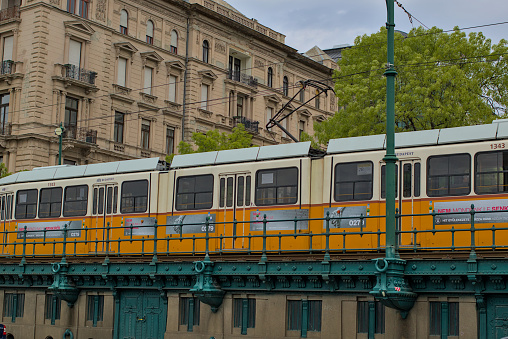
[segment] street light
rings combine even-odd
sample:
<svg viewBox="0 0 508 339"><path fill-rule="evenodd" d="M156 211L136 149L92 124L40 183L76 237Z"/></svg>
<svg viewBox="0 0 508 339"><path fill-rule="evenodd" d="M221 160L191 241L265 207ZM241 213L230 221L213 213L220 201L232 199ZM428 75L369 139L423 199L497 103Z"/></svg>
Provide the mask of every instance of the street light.
<svg viewBox="0 0 508 339"><path fill-rule="evenodd" d="M56 134L59 138L59 156L58 165L61 165L62 163L62 141L63 133L65 130L61 122L60 125L60 126L55 129L55 136Z"/></svg>

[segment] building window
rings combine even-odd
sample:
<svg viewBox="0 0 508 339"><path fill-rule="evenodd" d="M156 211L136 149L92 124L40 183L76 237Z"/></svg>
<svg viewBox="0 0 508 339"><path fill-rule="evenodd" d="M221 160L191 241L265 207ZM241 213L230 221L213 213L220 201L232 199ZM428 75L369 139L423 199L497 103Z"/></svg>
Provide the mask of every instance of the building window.
<svg viewBox="0 0 508 339"><path fill-rule="evenodd" d="M88 18L89 0L67 0L67 10L68 12L73 14L78 15L83 18Z"/></svg>
<svg viewBox="0 0 508 339"><path fill-rule="evenodd" d="M126 83L127 65L127 59L120 57L118 59L118 67L117 80L117 84L121 86L126 87Z"/></svg>
<svg viewBox="0 0 508 339"><path fill-rule="evenodd" d="M43 188L40 190L39 207L39 218L60 217L61 213L62 199L62 187L56 187L54 188Z"/></svg>
<svg viewBox="0 0 508 339"><path fill-rule="evenodd" d="M179 177L177 180L176 203L176 210L195 210L211 208L213 201L213 175L198 175L196 176L189 176Z"/></svg>
<svg viewBox="0 0 508 339"><path fill-rule="evenodd" d="M51 324L54 325L56 319L60 319L61 307L61 300L56 295L50 294L46 294L45 299L45 306L44 315L45 319L47 319L51 320Z"/></svg>
<svg viewBox="0 0 508 339"><path fill-rule="evenodd" d="M320 97L318 94L315 98L315 107L316 109L320 109Z"/></svg>
<svg viewBox="0 0 508 339"><path fill-rule="evenodd" d="M128 33L128 12L124 9L122 9L120 13L120 33L123 34L127 35Z"/></svg>
<svg viewBox="0 0 508 339"><path fill-rule="evenodd" d="M174 140L175 134L174 136L175 130L173 127L167 127L166 140L166 154L170 154L174 153Z"/></svg>
<svg viewBox="0 0 508 339"><path fill-rule="evenodd" d="M144 149L149 149L150 145L149 140L150 142L150 121L145 119L142 119L141 128L141 147Z"/></svg>
<svg viewBox="0 0 508 339"><path fill-rule="evenodd" d="M23 317L24 313L24 307L25 293L6 293L4 294L3 317L11 317L13 323L17 317Z"/></svg>
<svg viewBox="0 0 508 339"><path fill-rule="evenodd" d="M203 43L203 62L208 63L209 61L209 44L207 40L204 40Z"/></svg>
<svg viewBox="0 0 508 339"><path fill-rule="evenodd" d="M447 322L448 324L448 333L444 336L459 336L459 302L430 302L430 335L442 335L442 323Z"/></svg>
<svg viewBox="0 0 508 339"><path fill-rule="evenodd" d="M240 95L238 95L237 98L237 105L236 116L240 117L244 116L244 97Z"/></svg>
<svg viewBox="0 0 508 339"><path fill-rule="evenodd" d="M0 96L0 134L5 135L9 133L8 129L9 125L8 122L9 116L8 118L9 109L10 95L8 94L3 94L1 95Z"/></svg>
<svg viewBox="0 0 508 339"><path fill-rule="evenodd" d="M241 73L241 63L242 65L241 59L235 58L233 56L229 56L229 71L228 78L232 80L239 81L240 81Z"/></svg>
<svg viewBox="0 0 508 339"><path fill-rule="evenodd" d="M171 33L171 37L170 52L176 54L178 53L178 35L176 31L174 30L172 30Z"/></svg>
<svg viewBox="0 0 508 339"><path fill-rule="evenodd" d="M268 69L267 76L267 86L269 87L273 87L273 70L270 66Z"/></svg>
<svg viewBox="0 0 508 339"><path fill-rule="evenodd" d="M234 298L233 301L233 327L241 328L241 334L246 336L247 332L247 328L255 328L256 310L256 299L250 298Z"/></svg>
<svg viewBox="0 0 508 339"><path fill-rule="evenodd" d="M87 304L86 321L92 321L94 327L96 327L98 321L103 321L104 309L104 295L88 295L87 298Z"/></svg>
<svg viewBox="0 0 508 339"><path fill-rule="evenodd" d="M176 76L170 75L169 77L168 92L169 90L168 97L168 101L177 103L176 102L178 101L176 99L177 85L178 78Z"/></svg>
<svg viewBox="0 0 508 339"><path fill-rule="evenodd" d="M12 36L7 36L3 38L3 46L2 61L12 61L13 59L13 50L14 36L10 35Z"/></svg>
<svg viewBox="0 0 508 339"><path fill-rule="evenodd" d="M427 194L429 197L448 196L466 195L470 193L471 182L470 177L470 168L471 160L469 154L451 154L453 155L433 156L429 157L427 161Z"/></svg>
<svg viewBox="0 0 508 339"><path fill-rule="evenodd" d="M37 189L32 189L28 190L21 190L17 191L16 198L16 204L15 219L33 219L36 217L37 199L38 192Z"/></svg>
<svg viewBox="0 0 508 339"><path fill-rule="evenodd" d="M374 325L374 333L378 333L381 334L385 333L385 310L384 305L377 301L358 301L357 304L357 333L369 333L369 322L370 316L373 316L375 320Z"/></svg>
<svg viewBox="0 0 508 339"><path fill-rule="evenodd" d="M283 79L283 94L284 96L288 96L289 86L289 82L287 76L284 76Z"/></svg>
<svg viewBox="0 0 508 339"><path fill-rule="evenodd" d="M290 168L285 168L261 170L257 171L256 176L256 191L255 202L257 206L273 205L295 204L298 199L298 170L295 166Z"/></svg>
<svg viewBox="0 0 508 339"><path fill-rule="evenodd" d="M69 58L68 63L77 67L81 67L81 62L82 44L81 42L70 38L69 43Z"/></svg>
<svg viewBox="0 0 508 339"><path fill-rule="evenodd" d="M200 302L198 298L192 297L180 297L179 318L179 325L187 325L187 330L191 332L194 325L199 325L200 321Z"/></svg>
<svg viewBox="0 0 508 339"><path fill-rule="evenodd" d="M151 95L152 93L152 82L153 72L153 68L146 66L144 68L144 86L143 93Z"/></svg>
<svg viewBox="0 0 508 339"><path fill-rule="evenodd" d="M153 44L154 26L153 22L150 20L148 20L146 26L147 26L146 31L146 42L149 44Z"/></svg>
<svg viewBox="0 0 508 339"><path fill-rule="evenodd" d="M120 213L142 213L147 210L148 200L148 180L137 180L135 181L126 181L122 183L121 200Z"/></svg>
<svg viewBox="0 0 508 339"><path fill-rule="evenodd" d="M303 134L305 131L305 125L306 125L305 121L300 120L299 122L299 126L298 130L299 134L299 139L301 142Z"/></svg>
<svg viewBox="0 0 508 339"><path fill-rule="evenodd" d="M71 97L66 97L65 106L64 126L65 130L64 132L66 137L69 138L75 139L77 134L77 120L78 108L79 100Z"/></svg>
<svg viewBox="0 0 508 339"><path fill-rule="evenodd" d="M302 103L306 102L305 101L305 89L301 89L299 96L299 101Z"/></svg>
<svg viewBox="0 0 508 339"><path fill-rule="evenodd" d="M372 162L353 162L351 163L340 163L335 166L335 201L366 200L372 199L373 175L373 166Z"/></svg>
<svg viewBox="0 0 508 339"><path fill-rule="evenodd" d="M321 332L322 304L322 300L289 300L287 303L287 330L294 331L302 330L302 336L306 337L306 332L309 331ZM307 325L306 329L301 325L305 323ZM306 312L302 311L306 308Z"/></svg>
<svg viewBox="0 0 508 339"><path fill-rule="evenodd" d="M201 109L206 110L207 110L208 106L209 89L209 85L206 84L202 84L201 87Z"/></svg>
<svg viewBox="0 0 508 339"><path fill-rule="evenodd" d="M508 190L508 151L495 151L493 152L485 152L477 153L475 157L475 192L478 194L487 194L506 193Z"/></svg>
<svg viewBox="0 0 508 339"><path fill-rule="evenodd" d="M114 141L118 143L123 143L124 133L124 127L125 117L124 113L119 112L115 112L114 131Z"/></svg>
<svg viewBox="0 0 508 339"><path fill-rule="evenodd" d="M273 116L273 108L271 107L267 107L266 114L266 124L268 124L271 120Z"/></svg>

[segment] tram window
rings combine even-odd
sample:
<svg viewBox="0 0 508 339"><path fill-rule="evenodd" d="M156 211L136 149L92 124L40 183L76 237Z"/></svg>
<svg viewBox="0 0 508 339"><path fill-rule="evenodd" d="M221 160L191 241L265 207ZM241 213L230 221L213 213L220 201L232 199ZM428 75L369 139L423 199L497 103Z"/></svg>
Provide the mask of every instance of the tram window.
<svg viewBox="0 0 508 339"><path fill-rule="evenodd" d="M111 214L112 213L113 195L113 187L109 186L111 187L107 187L106 205L106 212L107 214Z"/></svg>
<svg viewBox="0 0 508 339"><path fill-rule="evenodd" d="M402 176L403 174L403 181L402 179L403 185L403 197L408 198L406 197L411 197L412 173L412 165L408 163L407 163L403 165L403 171Z"/></svg>
<svg viewBox="0 0 508 339"><path fill-rule="evenodd" d="M372 198L373 176L373 166L372 162L355 162L351 163L340 163L335 166L335 186L334 195L335 201L362 200L368 200Z"/></svg>
<svg viewBox="0 0 508 339"><path fill-rule="evenodd" d="M251 176L249 175L250 176L246 176L245 187L245 206L250 206L251 200Z"/></svg>
<svg viewBox="0 0 508 339"><path fill-rule="evenodd" d="M56 187L54 188L45 188L40 190L39 207L39 218L59 217L61 215L62 195L62 187Z"/></svg>
<svg viewBox="0 0 508 339"><path fill-rule="evenodd" d="M104 213L104 187L100 187L99 189L98 202L98 214L100 215Z"/></svg>
<svg viewBox="0 0 508 339"><path fill-rule="evenodd" d="M243 176L239 176L238 178L237 199L237 206L241 207L242 206L244 205L244 178Z"/></svg>
<svg viewBox="0 0 508 339"><path fill-rule="evenodd" d="M7 219L12 219L13 201L13 199L12 195L8 195L7 198Z"/></svg>
<svg viewBox="0 0 508 339"><path fill-rule="evenodd" d="M0 203L0 220L5 220L6 218L6 200L5 196L2 196Z"/></svg>
<svg viewBox="0 0 508 339"><path fill-rule="evenodd" d="M64 204L63 211L63 217L80 216L85 216L87 212L88 186L86 185L81 185L77 186L69 186L65 188Z"/></svg>
<svg viewBox="0 0 508 339"><path fill-rule="evenodd" d="M213 191L213 175L210 174L206 175L179 177L177 181L176 204L176 210L190 210L207 209L212 207Z"/></svg>
<svg viewBox="0 0 508 339"><path fill-rule="evenodd" d="M118 195L118 186L114 186L113 195L113 213L117 213L117 209Z"/></svg>
<svg viewBox="0 0 508 339"><path fill-rule="evenodd" d="M228 177L227 180L226 199L226 207L232 207L233 203L233 177Z"/></svg>
<svg viewBox="0 0 508 339"><path fill-rule="evenodd" d="M30 219L36 217L37 203L37 197L38 193L37 189L31 189L29 190L21 190L17 192L16 203L16 210L15 215L16 219Z"/></svg>
<svg viewBox="0 0 508 339"><path fill-rule="evenodd" d="M121 213L139 213L146 212L148 204L148 180L137 180L135 181L126 181L122 183L121 199L120 210Z"/></svg>
<svg viewBox="0 0 508 339"><path fill-rule="evenodd" d="M508 192L508 151L496 151L492 152L487 152L477 153L475 157L475 192L478 194L483 194L504 193Z"/></svg>
<svg viewBox="0 0 508 339"><path fill-rule="evenodd" d="M427 163L427 195L430 197L453 195L466 195L470 193L471 182L470 177L470 164L471 162L469 154L452 154L454 155L435 156L429 157Z"/></svg>
<svg viewBox="0 0 508 339"><path fill-rule="evenodd" d="M224 207L225 191L225 178L221 178L220 181L220 198L219 196L220 201L219 205L221 208Z"/></svg>
<svg viewBox="0 0 508 339"><path fill-rule="evenodd" d="M415 197L419 197L420 196L421 184L421 164L419 163L415 163L414 166L414 195Z"/></svg>
<svg viewBox="0 0 508 339"><path fill-rule="evenodd" d="M93 193L93 205L92 214L97 214L97 207L98 193L98 189L96 188L94 188Z"/></svg>
<svg viewBox="0 0 508 339"><path fill-rule="evenodd" d="M256 205L262 206L267 205L294 204L298 199L298 170L295 166L291 168L283 168L258 171L256 175L256 194L255 199Z"/></svg>
<svg viewBox="0 0 508 339"><path fill-rule="evenodd" d="M386 169L386 165L382 165L381 170L381 198L384 199L386 198L386 173L385 175ZM398 176L399 178L398 171L398 166L396 163L395 168L395 196L397 197L399 196L398 191Z"/></svg>

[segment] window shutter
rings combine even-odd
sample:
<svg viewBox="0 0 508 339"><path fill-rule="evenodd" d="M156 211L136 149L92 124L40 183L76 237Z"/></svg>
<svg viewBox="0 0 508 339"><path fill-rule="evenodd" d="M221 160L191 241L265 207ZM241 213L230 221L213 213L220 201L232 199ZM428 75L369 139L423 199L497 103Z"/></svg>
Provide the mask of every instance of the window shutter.
<svg viewBox="0 0 508 339"><path fill-rule="evenodd" d="M127 59L123 58L119 58L118 61L118 68L117 83L118 85L126 87L126 75Z"/></svg>
<svg viewBox="0 0 508 339"><path fill-rule="evenodd" d="M4 38L3 55L3 61L9 60L13 60L13 36L9 36Z"/></svg>
<svg viewBox="0 0 508 339"><path fill-rule="evenodd" d="M76 65L74 66L80 67L81 55L81 42L75 41L77 40L70 40L69 51L69 64Z"/></svg>

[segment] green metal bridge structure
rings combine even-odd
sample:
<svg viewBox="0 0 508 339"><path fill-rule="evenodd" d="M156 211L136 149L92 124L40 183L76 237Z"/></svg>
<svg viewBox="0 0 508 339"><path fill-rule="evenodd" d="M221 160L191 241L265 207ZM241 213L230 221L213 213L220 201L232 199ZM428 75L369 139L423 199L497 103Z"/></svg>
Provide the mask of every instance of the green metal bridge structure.
<svg viewBox="0 0 508 339"><path fill-rule="evenodd" d="M508 243L502 235L507 233L508 227L478 227L474 224L478 214L487 214L492 212L476 212L473 205L469 212L462 212L471 222L458 228L436 223L436 217L447 214L431 211L427 214L395 215L397 225L405 216L424 217L433 227L425 230L396 231L396 238L409 234L414 245L394 249L394 258L386 258L386 233L382 231L350 230L330 229L331 222L336 218L281 220L269 221L263 218L263 234L231 237L209 235L208 230L216 226L206 218L203 236L190 236L183 231L176 235L158 236L164 227L191 227L195 225L152 225L153 236L93 241L70 239L66 226L60 239L45 239L47 231L31 231L26 229L0 234L6 240L10 233L16 233L17 241L1 243L11 254L5 255L0 265L0 286L3 290L46 289L72 306L83 291L111 291L115 299L114 326L113 338L124 338L126 329L126 297L140 292L154 296L155 304L133 306L156 311L158 333L164 333L166 314L163 298L169 293L188 292L210 307L213 313L220 309L224 296L228 293L278 293L371 295L388 307L397 309L403 322L418 297L427 295L440 296L471 296L476 300L478 327L477 338L500 338L507 333L505 311L508 307L508 295L506 288L508 277ZM330 243L347 244L347 238L360 236L378 240L371 247L357 248L330 248ZM296 223L322 219L324 232L319 234L297 232ZM267 232L270 222L295 221L295 231L279 235ZM210 251L209 243L243 239L248 246L236 251L219 246ZM307 239L311 248L301 251L284 249L285 239ZM186 252L170 253L171 243L184 241L193 243L192 249ZM448 338L446 303L442 305L441 338ZM426 247L418 245L420 237L441 239ZM76 251L82 244L91 245L96 250L86 254ZM489 245L477 245L475 239L480 236L490 238ZM374 338L375 322L369 321L368 338ZM89 233L100 229L109 235L113 229L109 224L106 228L88 229ZM31 232L44 232L44 240L30 235ZM301 328L301 337L307 337L307 329ZM16 310L13 309L11 322L16 322ZM318 239L322 245L316 248L311 245ZM242 325L242 333L247 333L247 322ZM141 248L141 251L129 252L133 248ZM192 331L192 318L187 330ZM358 216L362 219L377 218ZM105 253L96 248L105 248ZM374 307L370 307L369 312L374 312Z"/></svg>

